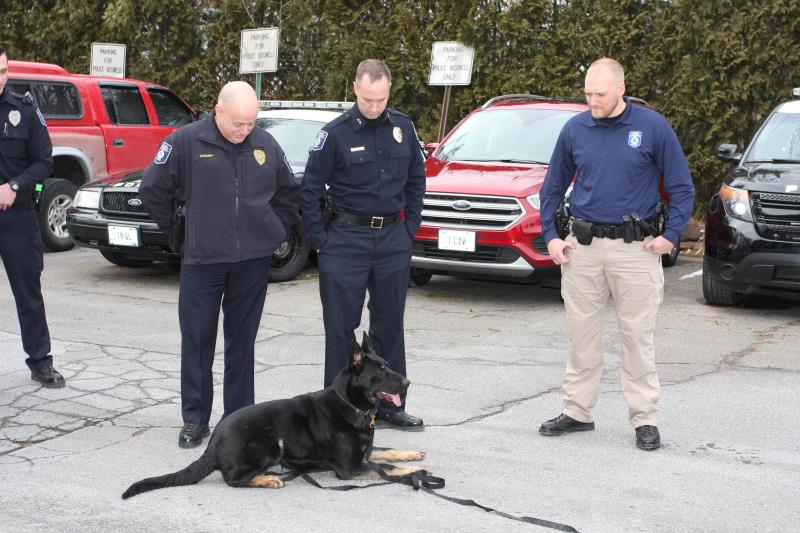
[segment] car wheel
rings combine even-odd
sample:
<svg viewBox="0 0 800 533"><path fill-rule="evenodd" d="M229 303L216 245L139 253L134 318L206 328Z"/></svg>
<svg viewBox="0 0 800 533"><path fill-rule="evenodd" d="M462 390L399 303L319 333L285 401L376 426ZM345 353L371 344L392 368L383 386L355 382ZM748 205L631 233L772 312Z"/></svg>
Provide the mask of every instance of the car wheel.
<svg viewBox="0 0 800 533"><path fill-rule="evenodd" d="M114 264L122 267L133 268L141 268L149 266L153 263L153 260L143 259L138 259L130 258L122 254L108 251L101 251L101 254L105 259Z"/></svg>
<svg viewBox="0 0 800 533"><path fill-rule="evenodd" d="M432 274L428 271L412 268L410 276L412 282L417 286L423 286L429 282L432 278Z"/></svg>
<svg viewBox="0 0 800 533"><path fill-rule="evenodd" d="M722 286L713 276L709 267L708 259L704 258L702 278L703 286L703 295L708 305L736 305L742 302L745 294L730 290Z"/></svg>
<svg viewBox="0 0 800 533"><path fill-rule="evenodd" d="M662 267L671 267L675 265L680 254L680 240L672 249L669 253L662 254Z"/></svg>
<svg viewBox="0 0 800 533"><path fill-rule="evenodd" d="M48 179L43 191L38 216L43 243L49 250L57 252L69 250L74 247L74 242L70 239L67 229L67 211L71 204L78 188L72 183L62 179Z"/></svg>
<svg viewBox="0 0 800 533"><path fill-rule="evenodd" d="M292 229L289 239L280 245L273 255L271 261L271 266L270 281L282 282L283 281L288 281L294 278L300 273L307 263L311 246L309 241L305 238L303 228L301 224L296 224Z"/></svg>

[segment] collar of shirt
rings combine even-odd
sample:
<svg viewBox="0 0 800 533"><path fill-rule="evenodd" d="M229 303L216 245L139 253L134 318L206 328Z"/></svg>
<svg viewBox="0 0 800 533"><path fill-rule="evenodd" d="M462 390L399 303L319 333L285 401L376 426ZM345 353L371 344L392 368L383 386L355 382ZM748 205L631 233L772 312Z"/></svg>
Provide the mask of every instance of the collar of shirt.
<svg viewBox="0 0 800 533"><path fill-rule="evenodd" d="M387 120L392 126L397 125L387 107L377 119L368 119L361 113L357 103L355 103L348 112L350 115L353 126L355 131L368 124L373 124L378 125Z"/></svg>
<svg viewBox="0 0 800 533"><path fill-rule="evenodd" d="M619 117L618 120L611 125L606 124L603 120L598 120L593 118L590 110L585 111L584 120L582 121L584 126L589 127L614 128L620 125L629 125L633 123L634 104L626 97L622 96L626 103L626 106L623 112Z"/></svg>
<svg viewBox="0 0 800 533"><path fill-rule="evenodd" d="M0 103L4 102L18 108L20 101L12 95L12 91L6 86L0 95Z"/></svg>
<svg viewBox="0 0 800 533"><path fill-rule="evenodd" d="M237 146L244 149L254 148L251 143L252 132L246 137L242 143L236 145L225 138L218 129L215 118L216 112L212 111L206 119L202 129L198 136L200 140L212 143L217 145L228 151L232 150Z"/></svg>

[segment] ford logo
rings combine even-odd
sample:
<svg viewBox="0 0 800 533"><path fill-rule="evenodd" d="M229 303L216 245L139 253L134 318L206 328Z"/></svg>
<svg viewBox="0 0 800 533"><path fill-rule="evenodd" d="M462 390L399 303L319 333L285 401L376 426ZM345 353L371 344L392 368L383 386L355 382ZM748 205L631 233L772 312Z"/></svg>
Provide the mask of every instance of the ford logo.
<svg viewBox="0 0 800 533"><path fill-rule="evenodd" d="M472 208L472 204L470 202L466 200L461 199L455 201L451 204L453 208L453 209L457 210L462 211L470 210Z"/></svg>
<svg viewBox="0 0 800 533"><path fill-rule="evenodd" d="M138 198L133 198L129 200L128 199L127 204L132 207L138 207L142 205L142 201Z"/></svg>

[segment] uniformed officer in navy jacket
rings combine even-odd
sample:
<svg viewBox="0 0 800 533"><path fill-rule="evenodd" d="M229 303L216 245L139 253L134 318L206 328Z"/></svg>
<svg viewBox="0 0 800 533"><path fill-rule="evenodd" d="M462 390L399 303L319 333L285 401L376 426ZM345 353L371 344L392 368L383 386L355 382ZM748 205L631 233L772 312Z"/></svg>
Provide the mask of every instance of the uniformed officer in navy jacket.
<svg viewBox="0 0 800 533"><path fill-rule="evenodd" d="M224 315L224 416L240 408L254 403L254 344L264 306L273 251L287 238L293 225L299 221L297 198L299 189L282 149L270 134L255 125L259 107L255 91L246 82L231 82L223 87L213 114L178 130L165 139L152 162L145 170L139 194L147 211L164 232L177 223L176 210L185 216L185 235L181 244L182 263L180 280L179 315L182 339L181 352L181 391L183 427L179 435L179 447L197 447L208 434L213 395L212 370L220 306Z"/></svg>
<svg viewBox="0 0 800 533"><path fill-rule="evenodd" d="M65 383L63 376L53 368L50 339L40 281L43 264L43 246L33 196L34 187L52 174L53 167L51 143L43 116L31 98L15 94L6 86L8 79L8 58L5 48L0 46L0 156L0 253L15 299L24 350L28 356L26 363L30 370L32 379L49 388L63 387Z"/></svg>
<svg viewBox="0 0 800 533"><path fill-rule="evenodd" d="M635 428L635 441L638 448L651 451L660 447L659 414L660 387L655 364L654 335L658 308L663 298L664 279L660 257L677 245L693 208L694 189L690 172L677 136L665 118L653 110L634 104L625 97L624 71L617 61L605 57L591 64L585 78L585 96L590 109L571 118L560 132L541 191L541 221L549 253L562 270L562 293L566 309L569 349L563 387L564 407L561 415L541 424L540 432L548 436L595 429L592 412L598 397L603 370L602 335L609 295L613 296L621 340L619 357L622 391L627 402L629 423ZM554 215L572 180L575 184L569 198L572 233L563 240L558 236ZM670 199L668 220L660 235L654 225L661 181Z"/></svg>
<svg viewBox="0 0 800 533"><path fill-rule="evenodd" d="M369 329L377 352L386 359L392 369L406 376L403 318L410 271L412 240L420 224L425 182L423 157L413 123L406 115L387 107L391 84L391 74L385 62L369 58L359 64L353 86L358 103L322 128L311 150L305 171L301 194L301 206L306 234L318 252L319 278L325 333L325 364L324 385L329 385L340 370L345 367L352 352L352 334L360 323L365 296L369 291ZM401 429L423 430L423 420L405 413L405 394L397 401L382 401L378 413L378 423ZM326 188L333 205L330 220L322 214Z"/></svg>

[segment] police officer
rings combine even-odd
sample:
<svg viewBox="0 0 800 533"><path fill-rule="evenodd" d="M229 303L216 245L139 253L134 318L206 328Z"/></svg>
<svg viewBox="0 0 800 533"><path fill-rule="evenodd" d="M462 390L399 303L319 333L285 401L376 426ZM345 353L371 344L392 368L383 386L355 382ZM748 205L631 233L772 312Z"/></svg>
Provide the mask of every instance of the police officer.
<svg viewBox="0 0 800 533"><path fill-rule="evenodd" d="M549 254L562 270L562 295L565 303L570 348L564 381L564 408L561 415L542 424L540 432L547 436L594 429L592 410L596 402L603 369L602 330L609 293L613 295L621 339L620 374L630 422L635 429L637 447L649 451L660 447L659 420L659 383L655 367L654 336L657 310L663 295L661 256L677 244L693 207L694 191L688 165L676 135L664 117L649 109L635 105L625 98L624 72L618 61L604 57L591 65L585 77L585 93L590 109L568 120L559 135L541 192L541 220ZM574 177L574 186L570 198L572 234L564 240L558 237L554 219L555 211ZM663 233L654 237L653 224L659 199L659 180L670 197L669 218Z"/></svg>
<svg viewBox="0 0 800 533"><path fill-rule="evenodd" d="M323 127L311 149L304 176L301 194L301 206L306 234L318 253L319 279L325 331L325 364L324 383L327 387L352 356L352 334L360 323L365 294L369 292L370 334L377 352L386 359L392 369L406 376L403 322L406 294L409 280L412 239L420 224L425 182L423 159L412 121L405 115L387 107L391 83L391 74L385 62L368 58L358 65L353 88L358 102L352 108ZM405 412L405 393L398 404L382 401L378 411L378 423L405 430L422 430L424 421ZM326 187L333 206L329 222L322 212Z"/></svg>
<svg viewBox="0 0 800 533"><path fill-rule="evenodd" d="M43 267L43 245L34 205L33 192L36 184L53 173L52 147L43 116L30 97L15 94L6 86L8 79L8 58L5 48L0 45L0 174L0 255L8 277L16 304L24 350L28 356L26 360L32 379L49 388L58 388L66 385L63 376L53 368L50 339L41 289L40 277Z"/></svg>
<svg viewBox="0 0 800 533"><path fill-rule="evenodd" d="M214 113L175 132L162 142L154 160L145 170L140 189L143 205L162 230L169 231L180 222L175 213L185 213L185 236L181 245L182 259L179 300L179 318L182 338L181 353L181 393L183 425L179 435L179 447L186 448L197 447L208 434L213 395L212 370L220 306L224 314L224 416L240 408L254 403L254 344L265 301L272 254L299 220L297 201L298 187L283 151L273 137L255 124L259 108L255 92L246 82L230 82L222 88Z"/></svg>

